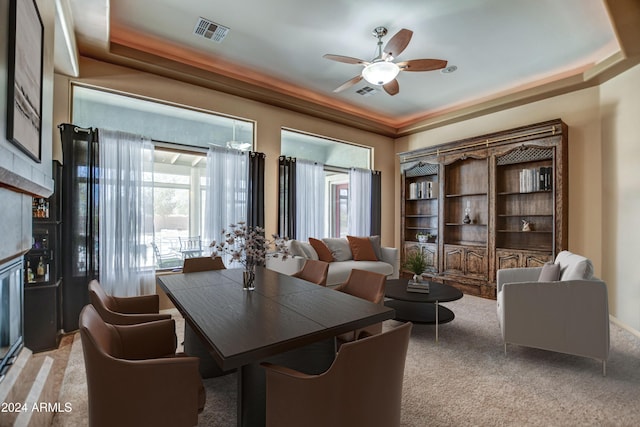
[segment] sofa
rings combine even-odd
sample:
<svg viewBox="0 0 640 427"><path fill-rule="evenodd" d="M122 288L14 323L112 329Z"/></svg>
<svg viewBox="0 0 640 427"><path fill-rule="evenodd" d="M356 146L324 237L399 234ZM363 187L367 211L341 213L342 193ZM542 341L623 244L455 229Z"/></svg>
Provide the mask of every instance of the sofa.
<svg viewBox="0 0 640 427"><path fill-rule="evenodd" d="M348 238L337 238L309 239L318 247L318 240L324 244L331 254L331 260L325 259L329 264L327 279L327 286L333 287L346 281L352 269L357 269L375 272L383 274L390 278L398 278L399 272L399 254L397 248L380 246L380 236L360 237L353 237ZM296 240L289 240L288 245L290 255L284 260L280 257L267 257L266 267L284 274L291 275L302 269L306 259L321 259L312 243ZM375 256L362 257L357 250L355 258L353 249L357 247L352 242L366 243L365 238L369 240Z"/></svg>
<svg viewBox="0 0 640 427"><path fill-rule="evenodd" d="M602 373L606 376L606 363L610 349L608 300L606 283L593 276L593 267L591 261L583 256L566 251L561 251L553 263L547 263L542 267L502 269L497 271L497 313L506 352L508 343L592 358L602 361Z"/></svg>

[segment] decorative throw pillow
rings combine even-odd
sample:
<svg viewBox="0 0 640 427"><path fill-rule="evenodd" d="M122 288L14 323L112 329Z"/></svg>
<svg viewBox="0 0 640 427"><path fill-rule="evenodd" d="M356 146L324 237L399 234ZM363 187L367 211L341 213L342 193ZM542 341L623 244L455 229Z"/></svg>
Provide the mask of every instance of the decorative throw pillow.
<svg viewBox="0 0 640 427"><path fill-rule="evenodd" d="M319 259L320 260L326 262L333 262L334 258L328 246L321 240L316 239L312 238L309 238L309 242L317 254Z"/></svg>
<svg viewBox="0 0 640 427"><path fill-rule="evenodd" d="M550 262L546 262L543 266L540 274L538 280L540 282L551 282L558 281L560 276L560 265Z"/></svg>
<svg viewBox="0 0 640 427"><path fill-rule="evenodd" d="M346 238L323 238L322 240L330 250L335 262L336 261L345 261L353 259L352 253L350 248L349 243Z"/></svg>
<svg viewBox="0 0 640 427"><path fill-rule="evenodd" d="M347 236L351 251L353 255L353 259L356 261L379 261L374 251L373 246L369 237L361 237Z"/></svg>
<svg viewBox="0 0 640 427"><path fill-rule="evenodd" d="M369 238L373 247L374 252L378 261L382 259L381 242L380 237L381 236L378 235L374 236L370 236Z"/></svg>
<svg viewBox="0 0 640 427"><path fill-rule="evenodd" d="M305 258L313 260L319 260L318 254L317 253L309 242L304 242L298 241L298 245L305 255L304 256Z"/></svg>
<svg viewBox="0 0 640 427"><path fill-rule="evenodd" d="M289 250L290 255L293 256L298 256L304 258L309 258L303 249L298 241L293 239L286 243L288 244L287 245Z"/></svg>

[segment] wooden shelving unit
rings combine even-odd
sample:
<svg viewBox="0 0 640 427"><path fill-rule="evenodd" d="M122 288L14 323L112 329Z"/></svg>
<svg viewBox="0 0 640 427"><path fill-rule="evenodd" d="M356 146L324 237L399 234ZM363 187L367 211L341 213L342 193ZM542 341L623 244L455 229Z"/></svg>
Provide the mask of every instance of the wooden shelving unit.
<svg viewBox="0 0 640 427"><path fill-rule="evenodd" d="M560 119L453 142L434 147L399 154L403 172L402 221L403 259L408 250L420 250L429 261L431 267L427 273L432 279L453 284L468 293L495 298L495 278L497 270L503 268L538 266L554 258L557 253L567 247L567 127ZM439 188L437 196L426 198L413 196L409 186L422 182L430 182ZM439 236L429 243L417 242L416 235L419 231Z"/></svg>

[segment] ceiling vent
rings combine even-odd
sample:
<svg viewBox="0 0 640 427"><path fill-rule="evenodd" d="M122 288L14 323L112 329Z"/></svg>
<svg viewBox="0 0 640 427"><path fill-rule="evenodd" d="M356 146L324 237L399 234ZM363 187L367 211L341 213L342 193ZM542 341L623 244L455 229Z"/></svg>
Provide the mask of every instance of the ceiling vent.
<svg viewBox="0 0 640 427"><path fill-rule="evenodd" d="M375 94L379 92L380 91L376 89L369 86L366 86L356 91L356 93L361 95L364 96L370 96Z"/></svg>
<svg viewBox="0 0 640 427"><path fill-rule="evenodd" d="M194 34L201 37L211 40L217 43L221 43L228 33L230 29L219 24L217 24L204 18L200 17L194 29Z"/></svg>

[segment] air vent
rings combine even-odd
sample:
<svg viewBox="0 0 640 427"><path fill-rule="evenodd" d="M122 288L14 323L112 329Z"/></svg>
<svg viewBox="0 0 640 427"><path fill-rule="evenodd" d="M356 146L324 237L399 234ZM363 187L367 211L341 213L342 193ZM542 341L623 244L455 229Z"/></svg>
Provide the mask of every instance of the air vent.
<svg viewBox="0 0 640 427"><path fill-rule="evenodd" d="M379 92L380 91L376 89L369 86L366 86L362 88L355 92L363 96L370 96L375 94Z"/></svg>
<svg viewBox="0 0 640 427"><path fill-rule="evenodd" d="M221 43L228 33L230 29L221 25L208 20L204 18L200 17L194 29L194 34L201 37L211 40L217 43Z"/></svg>

